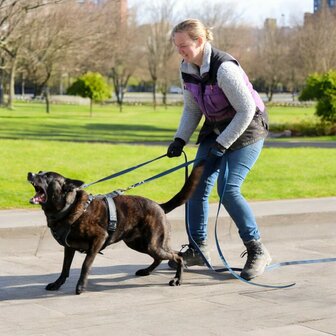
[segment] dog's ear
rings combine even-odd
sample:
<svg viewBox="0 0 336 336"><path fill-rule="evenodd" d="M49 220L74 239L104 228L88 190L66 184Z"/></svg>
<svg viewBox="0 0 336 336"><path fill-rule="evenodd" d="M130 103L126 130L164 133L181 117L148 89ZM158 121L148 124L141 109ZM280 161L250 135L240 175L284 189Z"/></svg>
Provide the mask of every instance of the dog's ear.
<svg viewBox="0 0 336 336"><path fill-rule="evenodd" d="M81 187L84 183L83 181L79 180L75 180L67 178L65 180L64 188L68 191L70 191L77 188Z"/></svg>

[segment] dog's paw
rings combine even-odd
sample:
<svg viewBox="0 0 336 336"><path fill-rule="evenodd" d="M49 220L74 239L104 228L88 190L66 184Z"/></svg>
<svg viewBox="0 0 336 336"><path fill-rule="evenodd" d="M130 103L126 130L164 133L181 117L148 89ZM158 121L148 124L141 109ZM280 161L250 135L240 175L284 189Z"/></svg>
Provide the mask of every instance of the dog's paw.
<svg viewBox="0 0 336 336"><path fill-rule="evenodd" d="M181 284L181 283L180 279L176 278L175 278L173 279L169 282L170 287L171 286L180 286Z"/></svg>
<svg viewBox="0 0 336 336"><path fill-rule="evenodd" d="M65 282L66 281L66 277L65 277L61 275L55 282L51 283L50 283L44 288L47 290L51 291L55 291L59 289Z"/></svg>
<svg viewBox="0 0 336 336"><path fill-rule="evenodd" d="M135 274L137 276L146 276L150 275L150 272L146 269L142 269L138 270Z"/></svg>
<svg viewBox="0 0 336 336"><path fill-rule="evenodd" d="M57 281L53 283L50 283L44 288L49 291L54 291L58 290L61 286L61 283L60 285Z"/></svg>
<svg viewBox="0 0 336 336"><path fill-rule="evenodd" d="M76 295L79 295L85 291L85 287L83 285L79 285L79 283L76 287Z"/></svg>

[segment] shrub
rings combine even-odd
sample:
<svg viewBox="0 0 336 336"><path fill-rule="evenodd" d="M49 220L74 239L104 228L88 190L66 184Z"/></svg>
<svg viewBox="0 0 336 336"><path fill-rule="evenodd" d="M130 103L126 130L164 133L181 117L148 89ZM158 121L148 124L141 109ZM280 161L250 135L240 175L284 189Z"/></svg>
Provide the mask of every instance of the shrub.
<svg viewBox="0 0 336 336"><path fill-rule="evenodd" d="M330 71L324 74L313 74L308 77L306 81L306 85L299 97L299 101L317 100L316 111L316 115L321 118L322 121L328 121L334 123L336 122L336 71Z"/></svg>
<svg viewBox="0 0 336 336"><path fill-rule="evenodd" d="M90 114L92 114L92 102L102 102L107 99L111 97L111 88L106 81L102 75L98 73L88 72L80 77L68 88L67 93L71 95L75 95L91 99L90 100Z"/></svg>

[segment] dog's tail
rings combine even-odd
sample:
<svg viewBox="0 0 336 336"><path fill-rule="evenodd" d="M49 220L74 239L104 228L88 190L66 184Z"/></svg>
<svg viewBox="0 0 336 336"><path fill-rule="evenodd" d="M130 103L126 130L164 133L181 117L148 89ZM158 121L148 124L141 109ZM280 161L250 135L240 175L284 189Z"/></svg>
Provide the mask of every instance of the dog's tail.
<svg viewBox="0 0 336 336"><path fill-rule="evenodd" d="M182 188L173 198L168 201L164 203L160 204L161 208L163 209L165 213L168 213L177 207L187 202L187 201L191 196L195 190L201 178L202 174L204 170L205 160L201 160L197 165L195 165L190 175L186 181Z"/></svg>

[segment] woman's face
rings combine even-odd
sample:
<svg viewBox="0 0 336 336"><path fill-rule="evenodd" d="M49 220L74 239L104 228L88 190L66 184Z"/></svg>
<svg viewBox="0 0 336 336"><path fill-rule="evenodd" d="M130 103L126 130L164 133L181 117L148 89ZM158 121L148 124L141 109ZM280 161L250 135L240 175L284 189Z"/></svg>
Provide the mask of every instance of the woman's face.
<svg viewBox="0 0 336 336"><path fill-rule="evenodd" d="M173 41L176 48L178 52L186 62L195 64L201 67L203 56L203 48L204 46L203 39L200 37L196 40L191 39L188 34L189 33L183 32L176 32L173 37Z"/></svg>

